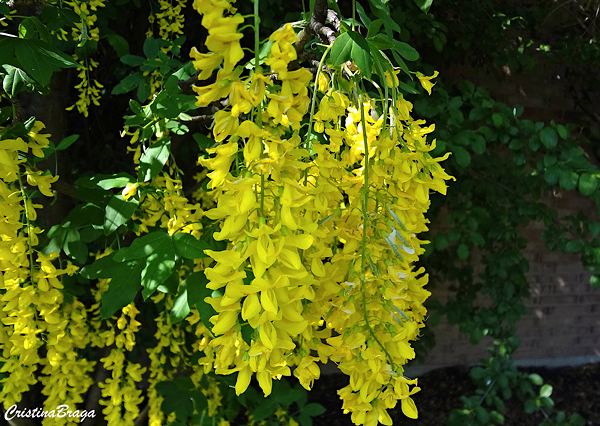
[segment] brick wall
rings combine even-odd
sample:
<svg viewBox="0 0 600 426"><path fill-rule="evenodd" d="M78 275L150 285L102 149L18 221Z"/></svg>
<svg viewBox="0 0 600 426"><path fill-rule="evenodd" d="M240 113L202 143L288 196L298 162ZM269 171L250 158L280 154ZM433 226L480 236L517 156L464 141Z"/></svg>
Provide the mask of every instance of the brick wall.
<svg viewBox="0 0 600 426"><path fill-rule="evenodd" d="M595 360L600 361L600 290L593 290L589 283L590 273L581 266L578 256L549 251L541 238L542 223L534 223L522 231L530 241L525 252L530 265L528 276L531 287L531 296L527 303L528 312L518 325L517 334L523 341L514 358L528 365L541 365L575 363ZM455 82L468 79L488 90L495 99L510 105L520 105L524 107L524 118L536 121L568 122L578 116L573 101L564 85L562 68L557 65L547 64L539 67L536 73L525 72L517 74L506 68L494 71L485 71L468 66L455 67L442 73L446 80ZM491 339L484 339L478 346L471 345L466 336L460 334L458 328L443 321L434 329L437 344L426 360L425 367L476 363L486 356L486 347L491 344ZM562 214L572 214L581 211L591 215L596 215L594 204L587 199L575 193L557 193L548 197L548 202ZM443 301L447 296L445 289L436 289L433 297Z"/></svg>

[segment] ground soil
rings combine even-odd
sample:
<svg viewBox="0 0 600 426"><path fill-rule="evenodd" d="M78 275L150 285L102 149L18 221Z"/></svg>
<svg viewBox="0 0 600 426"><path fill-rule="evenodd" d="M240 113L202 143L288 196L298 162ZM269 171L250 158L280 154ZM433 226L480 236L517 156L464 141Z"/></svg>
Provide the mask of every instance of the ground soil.
<svg viewBox="0 0 600 426"><path fill-rule="evenodd" d="M451 411L462 407L460 396L473 394L474 388L468 375L469 368L463 367L451 367L432 371L421 376L418 384L423 390L413 396L419 411L419 419L411 420L402 415L399 406L390 413L395 425L424 426L443 426L448 415ZM525 371L538 373L554 389L552 397L555 403L555 410L564 411L567 415L578 413L588 420L588 426L600 426L600 364L589 364L584 366L553 368L526 368ZM352 426L349 414L344 415L341 410L341 403L335 391L349 382L342 374L323 375L315 384L308 397L311 401L320 403L327 408L327 412L313 421L314 426ZM505 426L538 426L543 419L540 415L529 415L524 412L522 403L517 399L506 402Z"/></svg>

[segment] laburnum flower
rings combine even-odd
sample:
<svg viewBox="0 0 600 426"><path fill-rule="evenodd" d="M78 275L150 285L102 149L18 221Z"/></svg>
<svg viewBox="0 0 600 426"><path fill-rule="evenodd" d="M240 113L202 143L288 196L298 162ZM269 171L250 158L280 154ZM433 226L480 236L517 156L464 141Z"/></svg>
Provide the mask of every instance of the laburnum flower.
<svg viewBox="0 0 600 426"><path fill-rule="evenodd" d="M195 1L193 7L203 15L202 24L208 30L209 34L205 42L207 49L212 52L220 55L223 59L223 69L227 72L231 72L236 65L245 56L239 42L243 35L237 32L238 25L244 22L244 18L238 14L231 16L223 16L226 10L233 11L229 2L225 1L210 1L200 2Z"/></svg>
<svg viewBox="0 0 600 426"><path fill-rule="evenodd" d="M289 63L297 59L297 54L293 44L296 39L296 34L290 23L288 23L273 33L269 38L273 43L268 57L265 61L266 64L270 66L273 71L278 74L278 79L283 79L287 77L287 67Z"/></svg>
<svg viewBox="0 0 600 426"><path fill-rule="evenodd" d="M193 64L195 69L199 70L201 72L197 75L198 80L205 80L211 76L215 68L216 68L221 64L223 60L223 56L221 54L212 52L206 53L201 53L195 48L197 47L192 47L190 55L193 59Z"/></svg>
<svg viewBox="0 0 600 426"><path fill-rule="evenodd" d="M431 90L435 83L432 83L431 80L437 77L439 73L436 70L433 75L428 77L423 75L422 73L418 72L416 74L420 82L423 87L428 93L430 96L431 94Z"/></svg>
<svg viewBox="0 0 600 426"><path fill-rule="evenodd" d="M27 135L30 142L27 144L31 151L36 157L43 158L44 156L42 149L49 147L49 140L50 134L43 134L39 133L46 127L41 121L36 121L34 125Z"/></svg>
<svg viewBox="0 0 600 426"><path fill-rule="evenodd" d="M136 194L139 186L139 182L134 182L136 183L128 183L125 187L122 192L122 195L125 200L127 200L132 197Z"/></svg>

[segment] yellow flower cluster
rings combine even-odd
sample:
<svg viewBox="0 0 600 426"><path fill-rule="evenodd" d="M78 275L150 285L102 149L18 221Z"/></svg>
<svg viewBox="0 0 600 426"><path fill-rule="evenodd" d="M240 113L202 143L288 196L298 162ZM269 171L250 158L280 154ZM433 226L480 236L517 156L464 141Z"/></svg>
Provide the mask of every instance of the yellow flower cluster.
<svg viewBox="0 0 600 426"><path fill-rule="evenodd" d="M161 39L168 40L183 35L184 18L183 11L187 2L184 0L159 0L160 12L155 15L159 26L159 36Z"/></svg>
<svg viewBox="0 0 600 426"><path fill-rule="evenodd" d="M101 90L104 86L95 79L90 79L90 74L99 64L91 58L79 61L80 66L76 68L79 71L77 76L81 82L75 86L79 93L79 98L76 103L66 108L66 110L70 111L77 107L78 112L87 117L89 114L89 108L91 104L98 106L101 95Z"/></svg>
<svg viewBox="0 0 600 426"><path fill-rule="evenodd" d="M43 123L35 122L25 138L8 139L0 140L0 277L0 336L2 371L6 376L2 381L0 396L5 408L21 400L22 396L37 381L38 373L43 387L42 393L48 396L44 406L54 408L59 404L78 404L92 383L88 375L93 368L93 363L79 357L76 349L83 349L88 341L85 323L86 314L83 305L79 301L66 302L61 291L63 287L59 277L64 274L72 275L78 269L69 263L64 269L57 269L52 262L59 255L55 253L45 255L33 248L38 244L37 234L43 232L33 224L37 217L36 208L42 208L29 198L23 180L26 175L28 185L36 186L43 195L53 196L49 185L58 178L33 170L27 161L26 153L43 158L42 149L49 146L49 135L40 133L44 127ZM45 359L39 356L38 352L44 346L46 353ZM43 367L37 373L38 365Z"/></svg>
<svg viewBox="0 0 600 426"><path fill-rule="evenodd" d="M77 77L81 82L75 86L79 93L79 98L74 105L67 107L66 110L73 110L75 107L79 113L87 117L89 113L89 106L92 104L99 106L99 100L101 96L101 90L104 86L95 79L90 79L90 74L99 64L91 58L82 60L78 60L77 55L73 55L74 59L79 61L80 66L76 68L79 72ZM97 19L95 12L100 8L105 6L105 0L91 0L87 1L75 0L64 2L72 7L74 12L81 18L81 22L76 22L72 30L72 39L81 43L87 42L87 40L100 41L100 34L99 29L95 26ZM60 28L60 33L56 34L57 38L66 41L66 34L64 30Z"/></svg>
<svg viewBox="0 0 600 426"><path fill-rule="evenodd" d="M172 307L172 297L165 297L165 293L160 293L152 298L153 302L158 303L164 300L164 305L159 315L155 320L157 326L157 330L154 335L156 342L155 346L147 349L148 356L150 360L149 372L148 407L149 405L148 420L149 426L161 426L165 424L164 415L161 409L163 398L158 393L155 387L158 383L172 379L178 367L184 367L185 359L182 346L184 337L181 323L176 324L172 324L170 320L169 312Z"/></svg>
<svg viewBox="0 0 600 426"><path fill-rule="evenodd" d="M149 17L150 24L158 23L158 35L160 39L172 41L178 37L183 35L183 30L185 19L183 11L187 5L187 0L158 0L159 8L158 13L152 13ZM159 69L151 71L145 71L144 75L149 77L150 83L150 93L149 98L152 98L161 88L164 77ZM161 51L166 54L170 54L171 46L161 47ZM146 37L154 37L154 31L151 26L146 33Z"/></svg>
<svg viewBox="0 0 600 426"><path fill-rule="evenodd" d="M95 13L99 7L105 7L105 0L91 0L87 1L77 0L73 0L64 2L72 7L74 12L82 19L82 22L76 22L72 30L72 36L74 41L82 41L85 33L88 40L99 41L99 29L95 25L97 18Z"/></svg>
<svg viewBox="0 0 600 426"><path fill-rule="evenodd" d="M146 370L138 363L131 362L126 360L126 352L122 349L113 348L108 356L100 359L106 370L111 372L111 377L106 378L103 382L98 382L103 398L98 402L105 407L102 411L107 424L111 426L120 425L131 425L138 417L140 412L139 407L143 400L142 391L137 386L142 380L142 376Z"/></svg>
<svg viewBox="0 0 600 426"><path fill-rule="evenodd" d="M205 251L216 263L204 271L214 296L206 299L218 313L211 318L213 338L209 342L199 363L219 374L237 373L236 394L244 393L254 375L266 396L271 392L273 380L293 373L307 389L321 375L317 362L334 361L350 379L350 385L338 392L355 424L392 424L388 412L400 399L403 412L410 417L418 416L411 394L417 391L416 381L403 377L403 365L415 356L409 342L416 339L424 321L427 274L412 267L423 250L417 235L427 229L424 213L429 206L429 190L445 193L448 176L429 153L436 145L425 140L434 127L409 117L413 106L399 95L391 99L378 100L367 97L355 78L347 82L348 92L330 87L330 77L319 75L316 86L323 93L314 120L315 133L302 140L300 131L310 103L308 88L313 75L303 68L291 72L287 65L296 59L294 29L288 24L269 37L273 44L267 60L269 79L259 67L244 77L234 68L243 57L237 28L244 20L226 0L194 1L194 8L203 15L202 25L208 29L207 53L191 52L201 82L216 72L216 82L195 88L198 107L227 98L229 106L215 114L213 134L216 145L208 150L212 157L198 160L206 168L217 206L204 213L206 217L220 222L220 230L214 233L215 240L228 242L226 251Z"/></svg>

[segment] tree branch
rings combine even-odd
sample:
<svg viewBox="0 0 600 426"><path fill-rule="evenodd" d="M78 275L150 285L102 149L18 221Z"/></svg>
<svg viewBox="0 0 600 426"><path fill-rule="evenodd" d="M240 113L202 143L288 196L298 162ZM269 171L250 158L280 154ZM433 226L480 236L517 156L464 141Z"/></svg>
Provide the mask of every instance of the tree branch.
<svg viewBox="0 0 600 426"><path fill-rule="evenodd" d="M297 53L302 52L307 42L316 35L320 38L323 43L332 44L335 40L335 31L324 24L329 17L333 25L339 27L339 20L333 11L330 12L327 5L327 0L316 0L311 18L307 26L297 35L297 39L294 45Z"/></svg>

